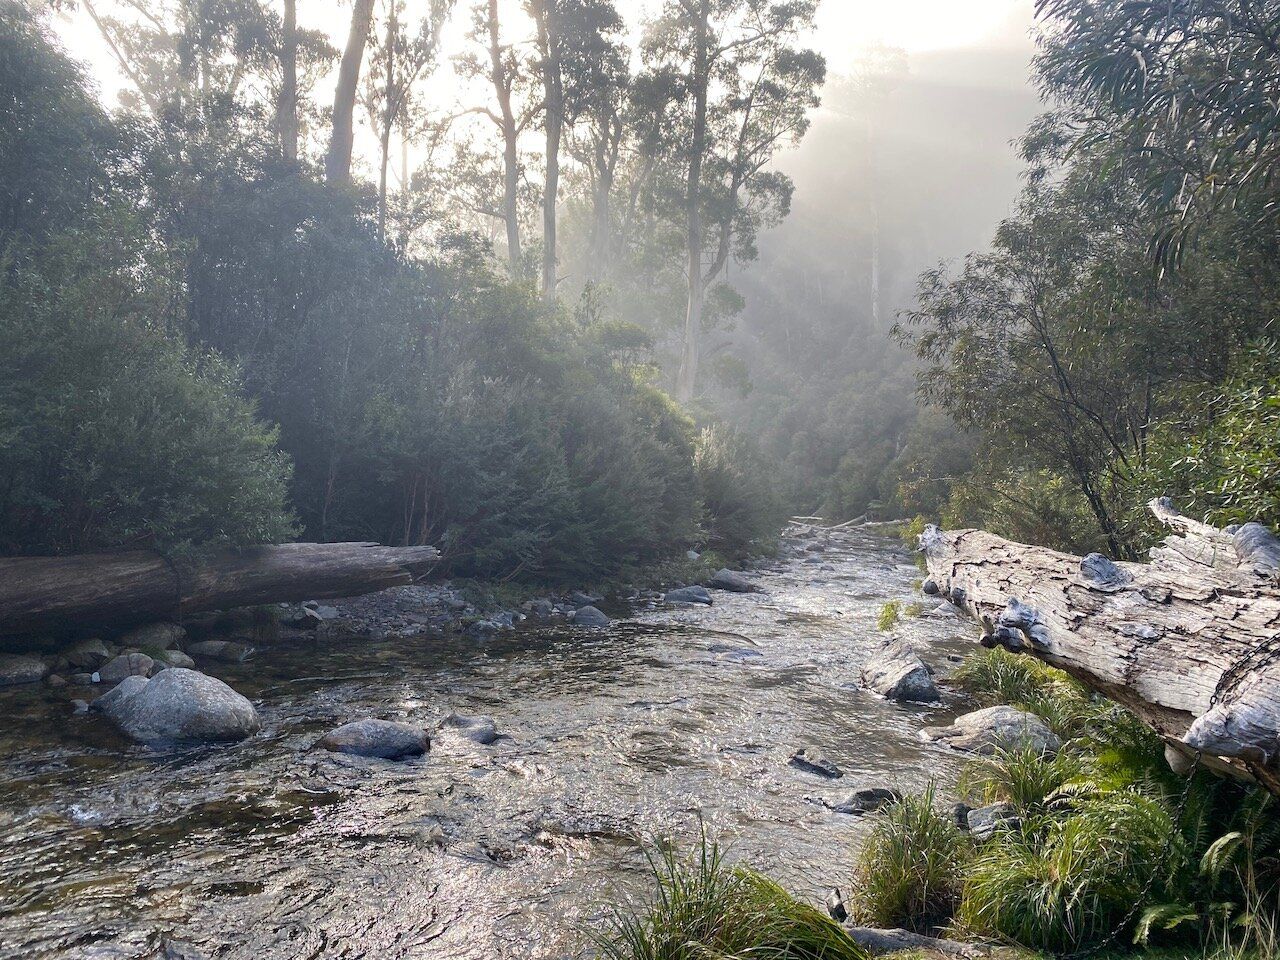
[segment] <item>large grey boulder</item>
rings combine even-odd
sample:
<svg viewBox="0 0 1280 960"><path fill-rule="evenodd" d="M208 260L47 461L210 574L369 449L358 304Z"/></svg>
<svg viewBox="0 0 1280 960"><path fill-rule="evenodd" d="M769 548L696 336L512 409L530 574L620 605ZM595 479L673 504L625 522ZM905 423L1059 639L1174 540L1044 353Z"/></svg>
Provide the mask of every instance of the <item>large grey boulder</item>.
<svg viewBox="0 0 1280 960"><path fill-rule="evenodd" d="M157 622L132 629L119 638L119 645L126 648L143 648L166 649L181 643L187 636L186 630L178 624L167 622Z"/></svg>
<svg viewBox="0 0 1280 960"><path fill-rule="evenodd" d="M49 665L41 658L31 655L0 655L0 687L40 682L50 673Z"/></svg>
<svg viewBox="0 0 1280 960"><path fill-rule="evenodd" d="M70 666L92 671L97 669L111 659L111 652L100 638L90 638L79 641L62 652Z"/></svg>
<svg viewBox="0 0 1280 960"><path fill-rule="evenodd" d="M405 723L367 718L342 725L324 736L315 744L318 748L334 752L361 756L394 760L420 756L430 749L430 738L424 729Z"/></svg>
<svg viewBox="0 0 1280 960"><path fill-rule="evenodd" d="M748 593L757 592L761 589L757 585L742 574L725 568L716 572L710 579L706 585L712 588L732 592Z"/></svg>
<svg viewBox="0 0 1280 960"><path fill-rule="evenodd" d="M955 749L990 756L997 751L1027 747L1052 755L1061 748L1061 741L1036 715L1002 704L960 716L950 726L925 728L922 732L923 738L945 744Z"/></svg>
<svg viewBox="0 0 1280 960"><path fill-rule="evenodd" d="M910 646L900 641L892 641L873 654L863 668L861 678L864 687L888 699L903 702L933 703L939 701L941 697L935 682L927 667Z"/></svg>
<svg viewBox="0 0 1280 960"><path fill-rule="evenodd" d="M577 626L596 628L609 626L612 620L595 606L588 605L577 609L572 615L572 623Z"/></svg>
<svg viewBox="0 0 1280 960"><path fill-rule="evenodd" d="M137 676L146 677L152 672L154 665L153 659L145 654L135 652L123 654L115 657L102 666L98 672L100 681L104 683L115 683L131 676Z"/></svg>
<svg viewBox="0 0 1280 960"><path fill-rule="evenodd" d="M693 585L677 588L669 591L664 595L664 600L669 603L690 603L710 605L714 602L708 588L697 585Z"/></svg>
<svg viewBox="0 0 1280 960"><path fill-rule="evenodd" d="M169 742L213 742L242 740L260 729L260 722L252 703L220 680L189 669L174 667L162 671L150 680L136 675L126 677L112 690L94 702L93 709L106 715L129 737L144 743Z"/></svg>

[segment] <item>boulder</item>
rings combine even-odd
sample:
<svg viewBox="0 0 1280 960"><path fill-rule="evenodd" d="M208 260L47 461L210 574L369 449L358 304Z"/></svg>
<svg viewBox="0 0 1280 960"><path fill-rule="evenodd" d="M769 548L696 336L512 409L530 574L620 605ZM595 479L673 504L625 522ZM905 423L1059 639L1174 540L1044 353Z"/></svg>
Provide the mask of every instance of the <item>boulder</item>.
<svg viewBox="0 0 1280 960"><path fill-rule="evenodd" d="M726 591L743 593L758 592L760 588L741 573L731 571L726 568L718 571L712 576L706 585L712 588Z"/></svg>
<svg viewBox="0 0 1280 960"><path fill-rule="evenodd" d="M968 810L966 814L966 827L975 840L982 841L988 840L1001 830L1017 829L1021 824L1017 808L1011 803L1003 802Z"/></svg>
<svg viewBox="0 0 1280 960"><path fill-rule="evenodd" d="M824 805L834 812L857 816L862 816L880 809L882 807L901 800L903 795L898 791L890 788L876 787L865 787L854 791L841 800L834 802L824 801Z"/></svg>
<svg viewBox="0 0 1280 960"><path fill-rule="evenodd" d="M324 736L315 744L319 748L333 752L385 759L395 760L424 755L430 748L430 740L426 731L419 727L404 723L371 718L367 718L342 725Z"/></svg>
<svg viewBox="0 0 1280 960"><path fill-rule="evenodd" d="M224 662L242 662L251 658L256 652L253 647L235 641L219 640L206 640L189 644L186 649L187 653L193 656Z"/></svg>
<svg viewBox="0 0 1280 960"><path fill-rule="evenodd" d="M588 605L575 610L572 616L572 622L578 626L593 628L608 627L612 621L608 616L594 606Z"/></svg>
<svg viewBox="0 0 1280 960"><path fill-rule="evenodd" d="M95 670L111 659L111 652L100 638L90 638L79 641L64 651L63 655L70 666L88 670Z"/></svg>
<svg viewBox="0 0 1280 960"><path fill-rule="evenodd" d="M104 714L132 739L145 743L168 742L213 742L242 740L260 729L260 722L252 703L220 680L189 669L175 667L162 671L150 680L137 675L126 676L117 686L94 702L93 709Z"/></svg>
<svg viewBox="0 0 1280 960"><path fill-rule="evenodd" d="M580 608L593 605L601 601L603 597L589 594L579 591L574 591L569 596L569 601L572 606L576 608Z"/></svg>
<svg viewBox="0 0 1280 960"><path fill-rule="evenodd" d="M179 667L191 669L195 667L195 661L189 656L181 651L173 649L168 649L159 652L156 662L156 669L166 669L172 667Z"/></svg>
<svg viewBox="0 0 1280 960"><path fill-rule="evenodd" d="M41 658L31 655L0 655L0 687L40 682L50 673L49 665Z"/></svg>
<svg viewBox="0 0 1280 960"><path fill-rule="evenodd" d="M714 602L708 588L697 585L679 587L667 592L664 596L664 600L669 603L690 603L710 605Z"/></svg>
<svg viewBox="0 0 1280 960"><path fill-rule="evenodd" d="M106 683L116 683L132 676L145 677L152 672L154 665L153 658L141 653L126 653L115 657L102 666L98 672L100 681Z"/></svg>
<svg viewBox="0 0 1280 960"><path fill-rule="evenodd" d="M488 745L494 743L498 738L495 721L491 717L454 714L449 714L443 722L444 726L458 731L463 736L481 745Z"/></svg>
<svg viewBox="0 0 1280 960"><path fill-rule="evenodd" d="M1009 706L1001 705L980 710L960 716L950 726L925 728L921 735L926 739L946 744L955 749L991 756L999 749L1014 749L1027 745L1045 754L1054 754L1062 746L1059 738L1035 715Z"/></svg>
<svg viewBox="0 0 1280 960"><path fill-rule="evenodd" d="M903 702L933 703L940 700L941 696L932 676L924 663L909 645L900 641L893 641L879 649L863 667L861 678L864 687L888 699Z"/></svg>
<svg viewBox="0 0 1280 960"><path fill-rule="evenodd" d="M158 622L139 627L129 631L118 640L121 647L166 649L181 643L187 636L186 630L178 624L167 622Z"/></svg>
<svg viewBox="0 0 1280 960"><path fill-rule="evenodd" d="M810 773L836 780L844 775L837 765L825 757L813 747L802 747L792 754L789 761L791 765Z"/></svg>
<svg viewBox="0 0 1280 960"><path fill-rule="evenodd" d="M555 609L554 605L550 600L543 598L539 598L527 602L521 606L529 616L539 619L543 619L551 616Z"/></svg>

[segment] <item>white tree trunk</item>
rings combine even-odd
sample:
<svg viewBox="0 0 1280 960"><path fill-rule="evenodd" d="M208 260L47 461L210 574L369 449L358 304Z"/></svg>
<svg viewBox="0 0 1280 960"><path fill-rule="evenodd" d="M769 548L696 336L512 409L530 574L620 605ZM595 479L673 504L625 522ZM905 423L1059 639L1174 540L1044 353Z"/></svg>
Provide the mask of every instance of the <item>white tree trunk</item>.
<svg viewBox="0 0 1280 960"><path fill-rule="evenodd" d="M1220 530L1181 515L1164 497L1150 504L1153 514L1176 532L1151 551L1151 563L1116 563L1096 553L1081 558L1040 547L1018 544L979 530L940 531L931 526L920 539L931 578L939 593L984 625L983 643L1027 653L1067 672L1136 713L1185 758L1200 752L1207 765L1252 777L1276 794L1280 789L1280 613L1280 541L1258 523Z"/></svg>

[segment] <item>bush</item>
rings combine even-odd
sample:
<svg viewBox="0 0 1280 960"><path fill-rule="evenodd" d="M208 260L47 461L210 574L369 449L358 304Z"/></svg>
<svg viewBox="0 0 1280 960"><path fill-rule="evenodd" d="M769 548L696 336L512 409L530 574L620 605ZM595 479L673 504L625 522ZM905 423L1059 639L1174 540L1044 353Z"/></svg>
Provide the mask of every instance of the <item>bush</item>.
<svg viewBox="0 0 1280 960"><path fill-rule="evenodd" d="M960 895L964 867L972 849L968 840L954 824L934 810L935 790L931 785L921 797L908 797L881 810L858 853L848 908L852 917L861 924L882 927L903 927L920 932L944 924L951 916Z"/></svg>
<svg viewBox="0 0 1280 960"><path fill-rule="evenodd" d="M88 551L137 543L171 547L187 544L273 542L290 538L294 530L286 501L289 464L276 448L276 432L256 419L253 403L241 396L235 369L215 356L193 354L154 325L154 292L138 289L105 226L103 235L67 241L55 265L47 254L41 273L19 268L0 277L0 516L0 552L33 554Z"/></svg>
<svg viewBox="0 0 1280 960"><path fill-rule="evenodd" d="M730 556L741 556L760 540L776 533L782 521L784 512L778 494L769 479L770 472L746 437L727 427L720 425L704 428L699 436L694 461L699 494L706 513L707 539L716 550Z"/></svg>
<svg viewBox="0 0 1280 960"><path fill-rule="evenodd" d="M816 909L793 898L773 882L752 871L727 864L718 846L705 840L692 857L684 861L667 849L649 856L654 878L654 897L645 911L637 915L615 914L609 930L597 938L602 960L745 960L865 960L867 954L847 936L838 924Z"/></svg>

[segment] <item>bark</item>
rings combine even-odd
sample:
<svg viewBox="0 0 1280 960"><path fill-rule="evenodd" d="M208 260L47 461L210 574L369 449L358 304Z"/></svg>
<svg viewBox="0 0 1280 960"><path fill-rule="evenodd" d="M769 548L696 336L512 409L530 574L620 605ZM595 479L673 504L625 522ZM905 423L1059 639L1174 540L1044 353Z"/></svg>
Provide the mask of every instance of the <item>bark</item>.
<svg viewBox="0 0 1280 960"><path fill-rule="evenodd" d="M348 37L340 63L338 79L335 88L331 140L326 162L326 178L330 183L345 184L349 182L354 138L354 113L358 84L365 47L372 21L374 0L355 0Z"/></svg>
<svg viewBox="0 0 1280 960"><path fill-rule="evenodd" d="M537 25L542 62L541 66L545 103L545 135L546 179L543 202L542 294L545 304L554 305L556 298L557 272L557 203L560 172L560 156L564 117L563 79L561 70L559 30L555 0L537 0L533 5Z"/></svg>
<svg viewBox="0 0 1280 960"><path fill-rule="evenodd" d="M704 238L701 197L702 166L706 149L707 121L710 0L701 0L695 32L695 47L692 83L694 98L694 111L686 190L686 225L688 298L682 358L677 381L677 398L682 402L689 402L695 394L699 357L699 351L705 294L705 286L701 263Z"/></svg>
<svg viewBox="0 0 1280 960"><path fill-rule="evenodd" d="M931 526L920 539L930 574L941 594L984 625L983 644L1027 653L1067 672L1133 711L1167 742L1175 766L1200 753L1207 766L1253 778L1274 793L1280 793L1280 602L1280 541L1256 522L1221 530L1183 516L1163 497L1149 504L1155 517L1176 532L1151 551L1151 563L1114 562L1096 553L1082 558L1040 547L1018 544L979 530L940 531Z"/></svg>
<svg viewBox="0 0 1280 960"><path fill-rule="evenodd" d="M219 550L191 557L167 558L151 550L62 557L0 559L0 636L60 633L90 634L102 628L118 628L163 619L175 619L197 612L273 602L286 602L357 595L410 583L436 564L439 554L432 546L393 548L370 543L299 543Z"/></svg>
<svg viewBox="0 0 1280 960"><path fill-rule="evenodd" d="M518 212L519 169L518 146L519 131L512 104L512 78L508 75L500 39L498 5L497 0L488 0L487 27L491 65L491 79L500 110L498 124L503 142L504 180L503 203L503 217L505 222L510 273L513 278L519 277L523 271Z"/></svg>
<svg viewBox="0 0 1280 960"><path fill-rule="evenodd" d="M287 163L296 163L298 156L299 128L297 106L297 51L296 0L284 0L281 55L282 81L277 118L283 158Z"/></svg>
<svg viewBox="0 0 1280 960"><path fill-rule="evenodd" d="M386 64L385 73L385 99L379 134L379 150L378 236L380 240L385 240L390 140L400 100L395 87L397 20L396 5L392 2L388 18L385 45Z"/></svg>

